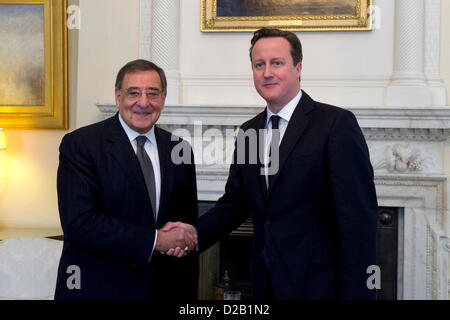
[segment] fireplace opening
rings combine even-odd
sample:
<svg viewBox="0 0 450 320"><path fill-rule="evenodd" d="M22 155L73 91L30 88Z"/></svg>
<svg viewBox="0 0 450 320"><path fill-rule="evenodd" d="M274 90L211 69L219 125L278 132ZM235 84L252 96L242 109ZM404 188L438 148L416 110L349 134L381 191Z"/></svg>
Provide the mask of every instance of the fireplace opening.
<svg viewBox="0 0 450 320"><path fill-rule="evenodd" d="M377 264L380 268L381 274L381 289L377 290L377 300L395 300L399 297L398 292L398 275L402 273L398 269L402 265L398 263L399 249L399 224L400 208L396 208L378 207L378 214L377 237Z"/></svg>
<svg viewBox="0 0 450 320"><path fill-rule="evenodd" d="M224 239L206 251L201 255L200 268L199 299L223 299L223 292L228 290L239 292L240 300L251 300L250 262L253 226L250 218ZM402 247L401 234L399 238L399 231L402 227L401 208L379 207L378 212L377 239L377 263L381 272L381 288L377 290L377 300L395 300L402 297L401 289L401 274L402 262L397 257L401 257ZM213 206L215 202L199 202L199 214L201 215Z"/></svg>

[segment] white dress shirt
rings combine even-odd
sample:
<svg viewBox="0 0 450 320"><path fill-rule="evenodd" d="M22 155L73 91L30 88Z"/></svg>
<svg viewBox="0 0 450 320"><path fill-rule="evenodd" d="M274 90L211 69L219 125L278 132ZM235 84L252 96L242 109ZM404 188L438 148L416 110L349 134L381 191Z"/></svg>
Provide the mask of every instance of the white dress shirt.
<svg viewBox="0 0 450 320"><path fill-rule="evenodd" d="M282 108L278 114L273 113L268 107L266 107L267 113L267 117L265 123L265 128L267 131L265 142L264 156L265 172L266 186L268 186L268 172L269 168L267 164L269 163L269 155L270 145L272 138L272 123L270 120L271 116L276 115L280 117L279 124L280 137L279 144L280 145L291 117L297 106L302 96L302 92L303 91L299 90L298 94L286 105Z"/></svg>
<svg viewBox="0 0 450 320"><path fill-rule="evenodd" d="M136 138L141 135L147 136L147 140L144 146L144 148L148 155L152 163L153 168L154 172L155 181L156 201L155 205L156 209L155 217L158 217L159 206L160 202L161 184L161 174L160 167L159 156L155 134L154 126L146 134L141 134L135 131L128 126L119 113L119 120L133 148L135 153L137 152L137 143ZM156 245L157 235L157 229L155 232L155 239L152 252L152 254ZM150 262L151 255L149 260Z"/></svg>

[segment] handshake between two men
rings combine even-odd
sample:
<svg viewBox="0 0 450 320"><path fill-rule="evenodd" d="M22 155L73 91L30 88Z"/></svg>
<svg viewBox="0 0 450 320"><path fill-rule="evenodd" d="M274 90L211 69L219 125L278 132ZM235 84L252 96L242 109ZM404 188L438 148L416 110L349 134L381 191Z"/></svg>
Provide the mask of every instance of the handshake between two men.
<svg viewBox="0 0 450 320"><path fill-rule="evenodd" d="M198 236L197 231L194 226L180 222L168 222L164 227L158 230L157 239L155 249L161 253L166 255L180 258L185 257L188 253L196 248L198 244Z"/></svg>

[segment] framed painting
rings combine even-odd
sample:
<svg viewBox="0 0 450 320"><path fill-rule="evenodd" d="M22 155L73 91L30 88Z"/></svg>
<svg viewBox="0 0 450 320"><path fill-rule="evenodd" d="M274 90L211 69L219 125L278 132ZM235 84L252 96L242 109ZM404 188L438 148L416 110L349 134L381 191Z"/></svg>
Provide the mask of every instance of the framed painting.
<svg viewBox="0 0 450 320"><path fill-rule="evenodd" d="M7 128L40 128L67 129L68 125L67 78L67 43L66 20L66 0L29 0L25 1L13 0L0 0L0 127Z"/></svg>
<svg viewBox="0 0 450 320"><path fill-rule="evenodd" d="M201 32L237 32L254 31L262 27L267 27L293 31L367 31L372 29L371 15L372 7L372 0L201 0Z"/></svg>

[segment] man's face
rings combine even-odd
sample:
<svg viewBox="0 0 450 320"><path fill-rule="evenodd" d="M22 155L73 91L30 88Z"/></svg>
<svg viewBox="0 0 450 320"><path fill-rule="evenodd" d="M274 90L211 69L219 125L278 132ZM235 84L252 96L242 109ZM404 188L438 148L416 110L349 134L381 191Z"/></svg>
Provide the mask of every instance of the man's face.
<svg viewBox="0 0 450 320"><path fill-rule="evenodd" d="M166 94L161 92L161 81L157 71L142 71L126 74L124 77L121 90L116 89L115 93L116 101L116 105L119 110L120 115L130 128L142 134L144 134L149 131L159 118L165 103Z"/></svg>
<svg viewBox="0 0 450 320"><path fill-rule="evenodd" d="M300 89L300 82L299 82L302 66L301 62L294 66L292 57L290 51L290 44L285 38L279 37L260 38L255 44L252 51L252 65L254 84L257 91L266 101L271 111L278 113L286 104L294 98Z"/></svg>

